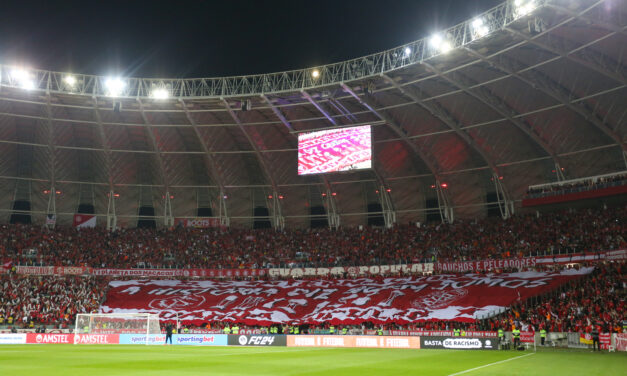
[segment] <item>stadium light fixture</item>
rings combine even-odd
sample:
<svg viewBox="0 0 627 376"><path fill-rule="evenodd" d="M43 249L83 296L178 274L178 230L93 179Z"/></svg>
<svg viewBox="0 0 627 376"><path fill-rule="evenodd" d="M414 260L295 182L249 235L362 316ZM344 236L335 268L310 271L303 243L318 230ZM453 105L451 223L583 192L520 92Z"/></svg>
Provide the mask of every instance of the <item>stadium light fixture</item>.
<svg viewBox="0 0 627 376"><path fill-rule="evenodd" d="M538 7L534 0L515 0L514 2L515 8L514 15L518 18L525 16L529 14Z"/></svg>
<svg viewBox="0 0 627 376"><path fill-rule="evenodd" d="M412 51L411 48L407 47L404 50L404 57L406 58L410 56Z"/></svg>
<svg viewBox="0 0 627 376"><path fill-rule="evenodd" d="M430 44L432 48L439 52L444 54L448 52L452 49L452 46L449 41L443 39L441 35L437 34L434 34L430 39Z"/></svg>
<svg viewBox="0 0 627 376"><path fill-rule="evenodd" d="M314 79L317 79L320 75L320 73L318 69L314 69L311 74Z"/></svg>
<svg viewBox="0 0 627 376"><path fill-rule="evenodd" d="M105 87L107 91L107 95L112 97L116 97L121 95L123 91L126 86L126 84L122 79L118 78L111 77L106 79L105 83Z"/></svg>
<svg viewBox="0 0 627 376"><path fill-rule="evenodd" d="M72 88L76 85L77 81L75 77L71 75L68 75L63 78L64 83L68 86Z"/></svg>
<svg viewBox="0 0 627 376"><path fill-rule="evenodd" d="M169 91L165 88L156 88L158 89L154 89L151 93L151 97L155 98L156 99L167 99L169 96Z"/></svg>
<svg viewBox="0 0 627 376"><path fill-rule="evenodd" d="M489 27L485 24L484 20L480 18L477 18L473 20L471 24L472 28L472 33L473 39L477 39L481 38L485 36L490 32Z"/></svg>
<svg viewBox="0 0 627 376"><path fill-rule="evenodd" d="M16 69L11 72L11 76L17 83L21 87L29 90L35 88L35 84L32 77L31 73L26 70L22 69Z"/></svg>

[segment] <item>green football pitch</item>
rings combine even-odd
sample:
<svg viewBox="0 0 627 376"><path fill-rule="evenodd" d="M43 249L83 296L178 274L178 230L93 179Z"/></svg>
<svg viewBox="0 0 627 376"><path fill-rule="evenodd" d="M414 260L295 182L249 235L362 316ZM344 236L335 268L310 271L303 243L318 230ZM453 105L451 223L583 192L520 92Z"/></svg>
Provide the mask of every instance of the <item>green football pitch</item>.
<svg viewBox="0 0 627 376"><path fill-rule="evenodd" d="M517 375L627 375L627 353L593 353L589 351L571 351L547 350L535 352L497 351L414 350L380 349L310 349L298 348L224 347L101 345L76 346L70 345L1 345L0 350L0 375L32 375L43 376L66 375L270 375Z"/></svg>

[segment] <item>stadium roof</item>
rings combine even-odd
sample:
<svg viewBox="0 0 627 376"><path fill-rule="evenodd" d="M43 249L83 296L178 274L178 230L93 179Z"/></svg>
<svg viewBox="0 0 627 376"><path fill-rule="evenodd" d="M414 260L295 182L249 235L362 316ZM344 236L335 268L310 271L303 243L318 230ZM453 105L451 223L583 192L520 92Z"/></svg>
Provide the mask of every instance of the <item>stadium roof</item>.
<svg viewBox="0 0 627 376"><path fill-rule="evenodd" d="M615 0L515 0L438 34L373 55L329 65L262 75L223 78L171 79L111 78L0 66L0 213L7 221L14 200L30 200L35 221L43 222L52 189L59 223L70 223L79 203L93 204L98 215L107 216L110 192L114 192L118 224L134 226L140 206L154 206L160 225L166 217L195 217L197 207L212 207L214 216L227 215L231 224L251 226L254 207L267 207L278 225L283 217L287 227L308 227L311 207L324 205L328 212L337 212L343 225L366 224L369 203L379 204L386 217L401 223L424 220L427 206L438 202L458 217L485 216L489 201L500 200L504 211L521 199L528 185L626 170L627 100L625 56L627 43L627 2ZM374 169L326 175L297 177L297 134L304 131L371 124L373 128Z"/></svg>

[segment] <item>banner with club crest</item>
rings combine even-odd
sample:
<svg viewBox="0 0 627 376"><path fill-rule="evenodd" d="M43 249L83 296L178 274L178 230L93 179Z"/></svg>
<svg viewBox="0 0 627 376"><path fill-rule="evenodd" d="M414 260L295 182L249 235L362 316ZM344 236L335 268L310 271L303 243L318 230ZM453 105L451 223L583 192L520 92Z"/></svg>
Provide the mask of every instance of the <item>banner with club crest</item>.
<svg viewBox="0 0 627 376"><path fill-rule="evenodd" d="M392 322L400 324L433 320L448 320L469 322L495 314L516 302L553 290L563 284L590 273L593 267L552 272L526 272L485 275L476 274L394 278L376 278L264 281L170 280L131 280L110 282L106 301L101 307L101 313L158 313L163 320L179 318L184 323L200 324L204 322L221 321L238 322L250 325L269 325L273 323L312 324L327 322L335 324L358 324L369 321L379 324Z"/></svg>

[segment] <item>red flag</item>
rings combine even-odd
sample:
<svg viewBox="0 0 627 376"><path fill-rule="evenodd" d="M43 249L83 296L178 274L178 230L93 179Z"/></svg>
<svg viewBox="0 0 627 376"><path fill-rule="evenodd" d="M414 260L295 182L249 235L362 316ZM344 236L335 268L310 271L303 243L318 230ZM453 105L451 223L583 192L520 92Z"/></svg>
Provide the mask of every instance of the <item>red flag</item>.
<svg viewBox="0 0 627 376"><path fill-rule="evenodd" d="M95 215L85 214L74 214L73 226L77 228L92 228L96 226L96 217Z"/></svg>
<svg viewBox="0 0 627 376"><path fill-rule="evenodd" d="M12 261L8 261L3 264L3 268L8 270L12 268L13 267L13 263Z"/></svg>

